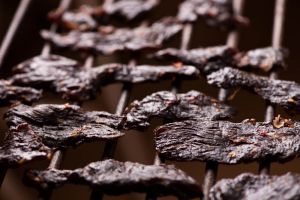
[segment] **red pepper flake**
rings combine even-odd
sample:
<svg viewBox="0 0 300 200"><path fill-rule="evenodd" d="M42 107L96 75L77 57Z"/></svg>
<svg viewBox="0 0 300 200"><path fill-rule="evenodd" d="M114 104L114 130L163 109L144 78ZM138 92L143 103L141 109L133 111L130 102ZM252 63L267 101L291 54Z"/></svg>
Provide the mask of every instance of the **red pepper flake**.
<svg viewBox="0 0 300 200"><path fill-rule="evenodd" d="M177 69L181 69L183 65L183 63L181 62L177 62L172 65Z"/></svg>

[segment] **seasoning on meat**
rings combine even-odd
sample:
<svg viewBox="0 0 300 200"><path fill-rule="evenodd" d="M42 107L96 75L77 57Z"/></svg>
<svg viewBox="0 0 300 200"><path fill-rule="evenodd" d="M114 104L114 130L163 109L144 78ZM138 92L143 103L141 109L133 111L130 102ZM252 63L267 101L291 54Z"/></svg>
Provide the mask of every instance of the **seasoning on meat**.
<svg viewBox="0 0 300 200"><path fill-rule="evenodd" d="M207 76L208 83L215 85L219 87L228 88L239 88L239 87L247 89L255 93L271 103L279 105L283 107L290 113L300 113L300 85L292 81L278 80L270 79L266 77L260 76L245 72L241 71L237 69L227 67L218 71L214 72Z"/></svg>
<svg viewBox="0 0 300 200"><path fill-rule="evenodd" d="M62 48L70 48L74 50L82 50L95 52L105 54L111 54L117 51L135 51L152 48L159 48L163 42L171 37L177 33L182 29L182 24L173 18L169 17L154 23L150 26L140 26L136 28L131 29L125 28L117 28L109 27L111 28L104 27L97 32L82 32L74 30L64 34L60 34L51 32L45 30L41 32L43 38L51 42L56 46Z"/></svg>
<svg viewBox="0 0 300 200"><path fill-rule="evenodd" d="M11 81L4 80L0 80L0 106L4 106L12 104L19 102L21 102L29 104L33 102L37 101L40 99L42 95L42 91L38 90L28 87L24 87L12 85Z"/></svg>
<svg viewBox="0 0 300 200"><path fill-rule="evenodd" d="M242 69L244 68L248 68L252 69L253 68L257 68L262 70L266 72L270 71L272 69L277 68L281 68L285 67L285 63L284 60L287 56L288 55L288 51L283 48L279 48L267 47L265 48L261 48L248 51L243 53L244 52L239 53L236 58L237 62L237 67Z"/></svg>
<svg viewBox="0 0 300 200"><path fill-rule="evenodd" d="M75 146L85 142L91 142L97 140L107 140L117 138L125 135L118 130L122 123L123 117L105 112L96 111L86 112L82 111L79 106L66 104L62 105L50 104L43 104L32 107L24 105L20 105L10 109L4 116L9 127L17 129L18 126L26 124L31 131L42 139L43 144L55 148L66 148Z"/></svg>
<svg viewBox="0 0 300 200"><path fill-rule="evenodd" d="M179 20L186 22L192 22L196 21L199 17L203 17L208 25L210 26L230 29L235 27L240 24L248 24L248 19L242 16L234 14L233 5L233 0L186 0L180 4L178 16Z"/></svg>
<svg viewBox="0 0 300 200"><path fill-rule="evenodd" d="M115 1L108 1L101 6L97 6L91 7L93 6L84 5L80 6L79 9L72 11L65 11L58 9L49 13L49 19L59 24L68 29L74 29L82 31L95 30L99 27L99 25L107 23L109 18L115 16L120 16L125 18L128 20L132 20L136 18L142 14L149 11L155 7L159 2L159 0L119 0Z"/></svg>
<svg viewBox="0 0 300 200"><path fill-rule="evenodd" d="M88 185L94 188L100 189L103 193L111 195L118 195L130 192L147 192L158 196L169 195L171 194L183 198L201 197L202 193L201 188L195 180L182 171L171 165L145 165L137 163L127 162L121 162L113 160L105 160L91 163L83 168L79 168L74 170L67 170L51 169L43 171L32 170L27 172L26 177L27 183L40 189L44 189L57 187L67 183Z"/></svg>
<svg viewBox="0 0 300 200"><path fill-rule="evenodd" d="M156 81L171 79L175 77L179 77L183 79L195 79L199 77L199 72L194 66L183 66L179 67L171 66L152 66L144 65L133 67L121 64L109 64L87 69L79 66L76 62L63 57L51 55L53 56L45 57L38 56L28 60L18 65L15 71L16 74L11 78L12 82L17 85L25 85L40 88L45 88L57 93L62 94L63 98L76 102L80 102L95 98L101 86L117 82L123 82L138 83Z"/></svg>
<svg viewBox="0 0 300 200"><path fill-rule="evenodd" d="M235 164L245 162L259 161L263 160L284 162L297 156L300 154L300 123L296 122L285 124L285 126L280 128L273 126L272 122L240 123L236 123L224 121L199 120L189 120L180 122L176 122L164 125L155 130L155 146L160 155L169 160L186 161L192 160L207 161L212 161L227 164Z"/></svg>
<svg viewBox="0 0 300 200"><path fill-rule="evenodd" d="M236 49L226 46L213 46L215 47L200 48L188 50L183 50L172 48L161 50L156 53L152 56L158 59L170 60L175 62L179 61L185 64L190 64L195 66L202 72L206 74L217 70L226 66L232 66L234 63L234 57L238 51Z"/></svg>
<svg viewBox="0 0 300 200"><path fill-rule="evenodd" d="M210 191L209 196L211 200L228 200L226 199L235 200L247 200L251 199L268 200L281 200L300 199L300 176L297 174L288 173L280 176L260 175L256 175L248 173L245 173L240 175L233 179L226 179L220 180L217 184L212 187Z"/></svg>
<svg viewBox="0 0 300 200"><path fill-rule="evenodd" d="M214 120L230 118L234 114L234 109L231 107L222 103L215 99L197 91L190 91L186 93L179 94L175 94L171 92L167 91L161 91L152 94L146 97L140 101L135 101L129 105L125 112L126 120L125 126L142 128L149 126L149 122L152 117L160 117L168 121L178 121L190 119L196 120L205 118L210 120Z"/></svg>

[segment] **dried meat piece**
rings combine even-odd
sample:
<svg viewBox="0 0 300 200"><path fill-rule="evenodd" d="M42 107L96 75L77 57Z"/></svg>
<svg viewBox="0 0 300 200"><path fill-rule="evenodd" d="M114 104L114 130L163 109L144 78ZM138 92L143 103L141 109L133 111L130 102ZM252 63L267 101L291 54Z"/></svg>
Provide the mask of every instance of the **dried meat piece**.
<svg viewBox="0 0 300 200"><path fill-rule="evenodd" d="M157 82L157 81L166 80L172 80L176 77L180 79L190 80L197 79L198 79L200 74L198 70L194 67L192 66L184 65L179 67L171 65L163 66L137 65L139 66L131 67L127 65L120 65L118 69L116 69L114 75L112 79L104 82L116 82L114 81L120 82L127 83L125 82L132 83ZM96 71L102 67L97 67L99 68L94 68L95 70Z"/></svg>
<svg viewBox="0 0 300 200"><path fill-rule="evenodd" d="M164 125L155 130L155 146L160 155L169 160L187 161L188 160L211 161L227 164L235 164L245 162L259 161L263 160L284 162L297 156L300 154L300 123L295 121L292 125L287 123L286 126L279 128L273 126L272 122L258 122L254 124L253 122L236 123L224 121L199 120L189 120L180 122L176 122Z"/></svg>
<svg viewBox="0 0 300 200"><path fill-rule="evenodd" d="M200 48L188 50L181 50L173 48L170 48L158 51L152 57L159 59L170 60L175 62L179 61L185 64L195 65L200 71L206 73L204 74L210 73L226 66L232 66L234 62L234 57L238 51L232 47L224 46L215 46L213 47Z"/></svg>
<svg viewBox="0 0 300 200"><path fill-rule="evenodd" d="M38 101L41 97L42 95L42 91L38 90L35 89L30 87L26 87L16 86L11 83L11 81L4 80L0 80L0 106L4 106L16 103L17 102L21 102L29 104L33 102Z"/></svg>
<svg viewBox="0 0 300 200"><path fill-rule="evenodd" d="M62 48L70 48L74 50L85 50L105 54L111 54L117 51L137 51L145 49L154 48L159 48L163 42L171 37L177 33L182 29L182 24L173 18L166 18L155 23L150 26L140 26L134 29L122 28L117 29L113 28L104 28L97 32L88 32L72 31L68 33L64 34L60 34L51 32L45 30L41 32L43 38L51 42L56 46Z"/></svg>
<svg viewBox="0 0 300 200"><path fill-rule="evenodd" d="M97 76L88 71L82 67L80 67L76 61L61 56L53 55L49 56L37 56L26 61L20 64L14 69L15 74L11 79L12 83L16 85L24 85L33 87L38 88L42 88L50 90L63 95L63 97L69 100L79 102L90 99L94 98L97 88L94 87L97 85ZM106 70L103 74L108 73Z"/></svg>
<svg viewBox="0 0 300 200"><path fill-rule="evenodd" d="M210 190L209 196L211 200L248 200L252 199L267 200L283 200L300 199L300 176L297 174L288 173L280 176L260 175L256 175L248 173L245 173L240 175L233 179L224 179L220 181L214 186Z"/></svg>
<svg viewBox="0 0 300 200"><path fill-rule="evenodd" d="M167 91L161 91L152 94L146 97L140 101L135 101L129 105L125 112L126 118L126 122L125 126L142 128L149 126L149 122L152 117L159 117L169 121L178 121L190 119L194 120L206 118L206 119L213 120L226 119L231 117L235 110L231 107L222 103L215 99L197 91L192 91L185 93L179 94L175 94L171 92Z"/></svg>
<svg viewBox="0 0 300 200"><path fill-rule="evenodd" d="M16 69L14 70L16 74L11 79L14 84L19 85L25 85L40 88L45 88L47 89L63 95L63 98L76 102L80 102L95 98L101 86L117 82L130 83L136 83L156 81L171 79L178 77L184 79L195 79L199 77L199 72L194 66L183 66L179 67L169 66L153 66L143 65L132 67L128 65L118 64L109 64L87 69L79 66L76 61L73 61L63 57L52 55L48 57L38 56L28 60L18 65Z"/></svg>
<svg viewBox="0 0 300 200"><path fill-rule="evenodd" d="M104 12L108 15L119 15L124 17L128 19L128 20L132 20L141 14L149 11L155 7L159 2L159 0L118 0L116 1L109 1L106 3L104 3L103 8Z"/></svg>
<svg viewBox="0 0 300 200"><path fill-rule="evenodd" d="M255 93L271 103L279 105L285 108L288 112L296 114L300 112L300 85L292 81L278 80L270 79L266 77L260 76L253 74L241 71L237 69L227 67L218 71L214 72L207 76L208 83L215 85L219 87L230 88L239 88L239 87L247 89Z"/></svg>
<svg viewBox="0 0 300 200"><path fill-rule="evenodd" d="M3 166L15 167L24 163L26 163L32 160L40 158L51 158L52 150L42 142L42 138L38 135L26 124L20 124L19 126L10 129L7 134L3 142L3 144L0 148L0 165Z"/></svg>
<svg viewBox="0 0 300 200"><path fill-rule="evenodd" d="M287 56L288 55L288 51L283 48L279 48L267 47L265 48L261 48L248 51L244 53L243 52L237 55L236 59L237 61L237 67L242 69L245 68L251 68L249 69L257 68L267 72L277 67L281 68L285 67L285 63L284 60Z"/></svg>
<svg viewBox="0 0 300 200"><path fill-rule="evenodd" d="M82 31L95 30L99 27L100 24L105 24L107 20L111 17L116 16L120 16L125 18L128 20L132 20L136 18L142 14L149 11L155 7L159 2L159 0L119 0L115 1L108 1L101 6L97 6L93 7L92 6L84 5L80 6L79 9L72 11L65 11L58 9L49 13L49 19L59 24L68 29L73 29Z"/></svg>
<svg viewBox="0 0 300 200"><path fill-rule="evenodd" d="M32 107L24 105L20 105L10 109L4 116L7 123L10 128L17 129L18 126L23 125L27 125L29 131L32 131L36 135L41 138L43 144L53 148L66 148L75 146L85 142L91 142L97 140L107 140L117 138L122 136L125 134L119 131L123 120L123 117L104 112L97 111L87 112L82 111L79 106L71 105L67 104L63 105L47 104L43 104Z"/></svg>
<svg viewBox="0 0 300 200"><path fill-rule="evenodd" d="M179 7L178 19L185 22L192 22L196 21L199 17L203 17L208 25L215 27L226 28L230 29L235 27L240 24L247 24L248 22L247 18L239 15L234 14L233 5L233 0L185 0Z"/></svg>
<svg viewBox="0 0 300 200"><path fill-rule="evenodd" d="M137 163L127 162L121 162L113 160L105 160L91 163L83 168L79 168L74 170L67 170L51 169L43 171L32 170L26 173L26 178L28 183L40 189L44 189L57 187L67 183L88 185L92 187L101 190L104 194L117 195L130 192L148 192L152 194L161 195L159 196L172 194L182 198L201 197L202 193L201 188L198 183L184 172L170 165L145 165Z"/></svg>
<svg viewBox="0 0 300 200"><path fill-rule="evenodd" d="M94 7L86 5L81 5L78 10L70 11L66 11L59 9L53 11L49 13L48 18L49 16L49 19L59 24L68 29L73 29L82 31L95 30L97 29L99 25L99 20L101 23L101 19L106 17L103 8L100 6Z"/></svg>

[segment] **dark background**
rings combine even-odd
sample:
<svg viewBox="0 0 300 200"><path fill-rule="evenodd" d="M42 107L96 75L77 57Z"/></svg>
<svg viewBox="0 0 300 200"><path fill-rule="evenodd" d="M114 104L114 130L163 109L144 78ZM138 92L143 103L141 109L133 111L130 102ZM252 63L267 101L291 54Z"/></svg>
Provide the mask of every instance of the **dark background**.
<svg viewBox="0 0 300 200"><path fill-rule="evenodd" d="M43 41L39 35L39 29L49 28L50 24L46 17L47 12L58 6L58 0L39 1L34 0L29 9L13 41L0 73L2 77L8 76L12 67L24 60L39 54L43 45ZM241 30L239 49L246 50L270 45L272 32L274 0L246 0L244 13L251 21L251 26ZM300 83L299 73L300 53L299 38L300 32L299 25L300 15L299 11L300 1L289 0L287 4L286 17L284 28L284 34L283 45L290 50L290 55L287 60L288 69L280 72L280 79L293 80ZM152 138L152 130L162 122L158 120L153 120L153 125L144 133L132 131L119 140L115 159L122 161L133 161L148 164L152 164L155 153ZM37 193L33 189L23 186L22 179L24 169L33 168L43 169L48 166L48 162L35 162L24 167L8 171L0 193L0 200L21 200L36 199ZM240 121L246 118L256 118L258 122L263 120L265 104L259 97L240 90L231 104L237 108L239 112L234 121ZM83 166L93 161L99 160L103 147L103 142L83 145L76 149L68 150L62 167L70 169ZM190 47L209 46L224 44L228 33L206 27L202 21L195 26ZM116 84L104 88L98 98L83 105L86 110L102 110L113 112L120 96L121 86ZM0 0L0 40L1 42L12 18L19 1L15 0L6 1ZM89 197L90 190L86 187L68 185L62 188L55 190L53 199L85 199ZM229 166L223 164L219 168L218 179L232 177L244 172L250 172L257 173L258 163ZM135 86L130 97L130 101L141 98L155 91L170 89L171 82L163 82L158 84L144 84ZM176 15L179 0L160 0L163 2L147 16L152 21L168 15ZM188 162L184 163L172 163L202 183L205 164L200 162ZM184 92L194 89L199 90L217 98L218 89L207 85L204 80L184 82L180 92ZM300 165L299 158L284 164L272 163L271 174L283 174L289 171L300 173ZM114 56L98 56L97 64L115 61L124 63L128 62L128 54L119 54ZM65 103L58 97L48 93L39 103ZM143 199L144 194L129 194L116 197L108 197L104 199ZM70 53L54 51L54 53L68 56L83 61L83 57ZM165 45L179 47L180 35ZM6 125L1 121L0 131L1 139L5 135ZM145 59L143 54L137 63L156 63ZM98 1L89 0L84 3L94 4ZM1 115L8 109L4 107L1 111ZM281 114L286 115L281 109L276 111ZM133 26L139 23L136 21L128 25ZM75 1L72 7L76 7L79 1ZM127 22L119 22L123 25L127 25ZM167 197L162 199L175 199Z"/></svg>

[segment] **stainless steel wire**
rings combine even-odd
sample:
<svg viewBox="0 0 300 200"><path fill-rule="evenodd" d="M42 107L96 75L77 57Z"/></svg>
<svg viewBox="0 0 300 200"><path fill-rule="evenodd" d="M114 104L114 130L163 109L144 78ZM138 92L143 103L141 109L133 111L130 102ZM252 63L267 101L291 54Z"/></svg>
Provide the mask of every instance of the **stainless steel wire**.
<svg viewBox="0 0 300 200"><path fill-rule="evenodd" d="M191 39L193 29L193 25L189 23L185 24L182 31L180 49L182 50L187 50ZM171 92L175 94L179 92L180 87L181 83L181 80L176 78L172 83ZM156 152L153 164L155 165L159 165L165 162L165 160L160 156L158 152ZM147 194L146 195L145 200L155 200L158 198L154 195L149 193Z"/></svg>
<svg viewBox="0 0 300 200"><path fill-rule="evenodd" d="M21 21L22 21L27 10L32 0L21 0L16 11L8 29L8 30L6 33L0 48L0 68L1 68L5 57L7 54L8 50L15 35L20 25Z"/></svg>
<svg viewBox="0 0 300 200"><path fill-rule="evenodd" d="M206 165L205 169L203 186L204 200L208 200L209 198L208 193L209 195L210 188L215 184L217 176L218 170L218 163L214 162L207 162ZM238 29L237 29L230 32L229 33L227 37L226 45L232 47L237 47L239 39L239 33ZM234 12L239 15L243 14L242 13L245 1L243 0L235 0L233 1L234 5ZM229 91L225 89L221 88L219 91L218 97L219 101L226 102L229 94Z"/></svg>
<svg viewBox="0 0 300 200"><path fill-rule="evenodd" d="M280 48L282 44L283 36L283 30L285 15L286 0L276 0L275 4L274 13L273 31L272 34L272 47L275 48ZM270 121L274 118L275 112L275 105L273 105L268 102L266 102L265 121L269 122ZM262 174L269 174L271 165L269 161L265 160L260 163L259 168L259 173ZM269 77L271 79L277 79L279 75L277 70L275 69L270 72Z"/></svg>

